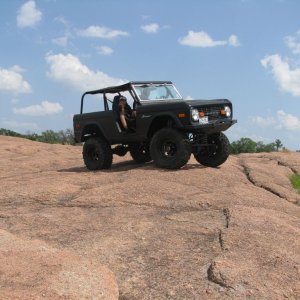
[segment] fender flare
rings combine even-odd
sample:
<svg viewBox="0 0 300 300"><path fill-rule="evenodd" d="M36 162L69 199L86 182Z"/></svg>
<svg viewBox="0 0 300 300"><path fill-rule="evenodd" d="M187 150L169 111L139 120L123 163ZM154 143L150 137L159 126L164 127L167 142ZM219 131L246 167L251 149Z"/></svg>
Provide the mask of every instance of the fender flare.
<svg viewBox="0 0 300 300"><path fill-rule="evenodd" d="M84 136L86 136L84 135L90 132L88 131L94 131L90 133L96 133L96 136L103 137L106 141L107 139L108 138L104 135L104 131L101 125L95 122L91 122L86 124L85 125L82 130L81 135L81 141L85 141L86 140ZM90 128L90 130L87 129Z"/></svg>
<svg viewBox="0 0 300 300"><path fill-rule="evenodd" d="M178 120L177 116L171 113L162 112L162 113L157 114L151 121L149 124L149 125L146 130L148 138L150 136L151 136L153 129L154 127L155 129L155 123L160 122L165 125L163 119L170 120L174 123L177 128L182 128L184 127L182 123ZM165 126L160 126L163 127ZM160 127L159 125L158 127Z"/></svg>

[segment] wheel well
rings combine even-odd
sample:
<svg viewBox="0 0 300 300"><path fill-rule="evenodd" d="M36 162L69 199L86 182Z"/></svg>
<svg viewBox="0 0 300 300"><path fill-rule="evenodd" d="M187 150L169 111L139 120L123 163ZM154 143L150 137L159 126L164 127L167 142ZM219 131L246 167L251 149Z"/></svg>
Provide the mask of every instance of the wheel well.
<svg viewBox="0 0 300 300"><path fill-rule="evenodd" d="M96 124L90 124L86 126L85 126L82 133L81 140L82 141L86 141L89 137L93 136L100 137L104 137L103 134L100 129Z"/></svg>
<svg viewBox="0 0 300 300"><path fill-rule="evenodd" d="M174 121L171 117L167 116L162 116L160 117L156 117L158 118L154 119L148 131L148 137L150 138L159 130L163 128L170 128L175 126L175 122Z"/></svg>

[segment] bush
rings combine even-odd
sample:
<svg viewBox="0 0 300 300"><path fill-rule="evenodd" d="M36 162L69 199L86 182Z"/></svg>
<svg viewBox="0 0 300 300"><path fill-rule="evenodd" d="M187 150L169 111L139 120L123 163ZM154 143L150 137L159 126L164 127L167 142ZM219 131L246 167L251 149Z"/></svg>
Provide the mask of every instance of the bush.
<svg viewBox="0 0 300 300"><path fill-rule="evenodd" d="M73 145L75 144L73 130L71 129L61 130L57 132L56 132L52 130L47 130L41 133L40 135L35 133L28 133L24 135L18 133L13 131L1 128L0 131L0 135L4 135L8 136L19 137L25 138L33 141L37 141L46 143L57 144L66 144Z"/></svg>
<svg viewBox="0 0 300 300"><path fill-rule="evenodd" d="M244 137L236 141L232 142L230 146L230 150L231 154L248 153L272 152L277 151L281 148L285 149L279 139L276 139L275 142L267 144L263 143L262 141L256 142L249 138Z"/></svg>
<svg viewBox="0 0 300 300"><path fill-rule="evenodd" d="M294 188L297 189L299 194L300 194L300 175L298 174L293 174L295 175L290 176L290 180Z"/></svg>
<svg viewBox="0 0 300 300"><path fill-rule="evenodd" d="M247 153L252 153L256 152L256 142L255 142L249 138L241 138L241 139L230 144L230 151L232 154Z"/></svg>
<svg viewBox="0 0 300 300"><path fill-rule="evenodd" d="M275 143L265 144L262 142L257 142L256 148L256 152L272 152L277 151L277 148Z"/></svg>
<svg viewBox="0 0 300 300"><path fill-rule="evenodd" d="M10 136L17 137L22 137L22 135L18 133L7 129L1 128L0 131L0 135Z"/></svg>

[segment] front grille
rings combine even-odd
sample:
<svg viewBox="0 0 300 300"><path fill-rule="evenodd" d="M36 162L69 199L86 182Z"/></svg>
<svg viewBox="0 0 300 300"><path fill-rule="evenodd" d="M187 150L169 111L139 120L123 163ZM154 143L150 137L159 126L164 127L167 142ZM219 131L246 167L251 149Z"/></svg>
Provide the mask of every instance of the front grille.
<svg viewBox="0 0 300 300"><path fill-rule="evenodd" d="M221 105L215 105L213 106L205 106L197 107L198 111L200 112L204 112L205 116L208 116L209 121L215 120L223 117L220 115L220 111L225 107Z"/></svg>

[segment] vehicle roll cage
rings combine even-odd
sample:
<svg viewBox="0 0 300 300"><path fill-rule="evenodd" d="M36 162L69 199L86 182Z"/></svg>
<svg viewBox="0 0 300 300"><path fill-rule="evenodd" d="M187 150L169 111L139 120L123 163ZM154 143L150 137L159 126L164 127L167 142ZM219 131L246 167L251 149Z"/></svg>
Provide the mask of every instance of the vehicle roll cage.
<svg viewBox="0 0 300 300"><path fill-rule="evenodd" d="M124 92L129 91L129 92L134 100L134 108L136 104L140 106L140 101L133 87L133 85L150 84L172 84L172 82L170 81L133 81L122 85L109 87L101 89L90 91L85 92L82 96L81 99L81 103L80 114L83 114L83 105L85 96L88 95L103 94L104 106L105 111L109 111L108 101L112 103L112 101L107 98L106 94L117 94L121 95L121 92Z"/></svg>

